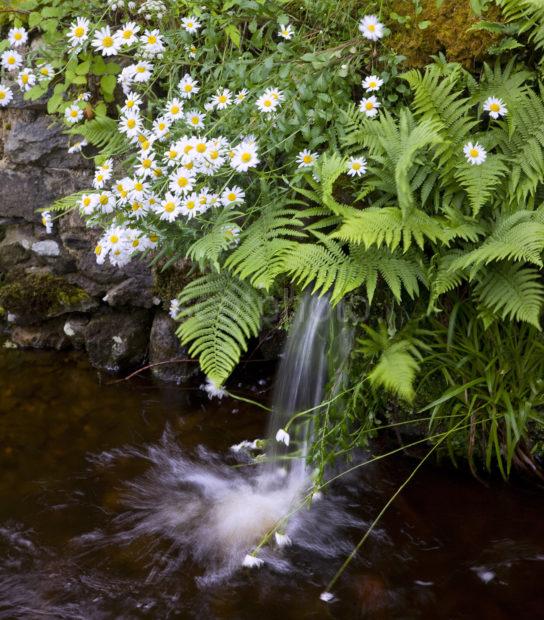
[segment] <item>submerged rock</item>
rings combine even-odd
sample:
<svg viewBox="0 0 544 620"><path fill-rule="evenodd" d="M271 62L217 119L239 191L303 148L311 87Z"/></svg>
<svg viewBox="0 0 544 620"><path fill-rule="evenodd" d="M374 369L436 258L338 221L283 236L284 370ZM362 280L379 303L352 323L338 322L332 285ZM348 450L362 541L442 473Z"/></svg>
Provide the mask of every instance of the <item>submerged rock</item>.
<svg viewBox="0 0 544 620"><path fill-rule="evenodd" d="M53 319L37 325L29 325L25 326L19 325L15 326L11 332L10 337L12 342L18 346L23 348L46 349L52 349L61 350L70 348L71 344L69 339L63 330L64 321L61 319Z"/></svg>

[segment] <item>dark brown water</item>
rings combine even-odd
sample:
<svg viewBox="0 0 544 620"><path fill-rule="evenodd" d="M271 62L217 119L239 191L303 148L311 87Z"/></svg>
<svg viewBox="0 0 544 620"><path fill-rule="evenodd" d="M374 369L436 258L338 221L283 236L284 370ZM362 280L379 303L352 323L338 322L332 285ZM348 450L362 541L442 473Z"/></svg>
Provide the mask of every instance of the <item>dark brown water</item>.
<svg viewBox="0 0 544 620"><path fill-rule="evenodd" d="M140 479L151 466L145 449L155 450L167 466L177 460L176 451L203 460L229 460L228 449L232 444L264 435L267 413L232 400L210 401L200 390L160 386L145 378L110 386L78 356L1 350L0 355L0 618L126 619L139 618L274 620L342 618L399 619L424 618L505 620L544 617L544 492L538 488L524 489L503 485L487 488L464 475L429 467L421 472L387 514L339 585L337 603L325 605L318 596L341 563L345 550L354 543L414 466L410 459L394 458L366 468L337 487L307 521L301 520L299 539L284 554L284 560L253 571L242 570L209 585L195 580L205 569L157 532L131 536L119 515L128 511L123 502L128 482ZM171 500L172 488L158 475L143 486L159 505L163 495ZM268 387L264 376L259 391Z"/></svg>

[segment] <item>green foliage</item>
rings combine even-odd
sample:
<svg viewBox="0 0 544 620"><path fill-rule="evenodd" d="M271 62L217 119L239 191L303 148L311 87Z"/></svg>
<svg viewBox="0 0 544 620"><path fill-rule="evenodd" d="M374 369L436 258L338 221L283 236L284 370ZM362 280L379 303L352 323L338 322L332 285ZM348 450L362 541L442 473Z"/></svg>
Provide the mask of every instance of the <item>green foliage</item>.
<svg viewBox="0 0 544 620"><path fill-rule="evenodd" d="M185 320L178 329L178 334L183 344L190 344L189 353L198 357L202 369L215 384L221 385L236 366L242 353L247 349L247 340L259 334L263 303L263 298L252 286L226 273L204 275L187 285L178 297L180 304L192 304L182 309L179 316Z"/></svg>

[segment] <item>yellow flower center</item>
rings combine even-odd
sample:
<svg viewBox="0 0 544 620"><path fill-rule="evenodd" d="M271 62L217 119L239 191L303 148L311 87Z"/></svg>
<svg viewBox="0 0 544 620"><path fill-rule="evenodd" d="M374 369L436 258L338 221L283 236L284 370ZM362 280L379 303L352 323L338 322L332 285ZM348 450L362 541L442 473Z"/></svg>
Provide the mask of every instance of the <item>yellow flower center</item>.
<svg viewBox="0 0 544 620"><path fill-rule="evenodd" d="M369 87L371 88L375 88L377 87L377 83L375 81L371 81L370 83L369 81Z"/></svg>
<svg viewBox="0 0 544 620"><path fill-rule="evenodd" d="M177 115L180 111L180 107L176 105L173 105L170 110L171 114Z"/></svg>
<svg viewBox="0 0 544 620"><path fill-rule="evenodd" d="M157 43L157 38L155 35L152 35L148 36L148 44L155 45L153 44Z"/></svg>
<svg viewBox="0 0 544 620"><path fill-rule="evenodd" d="M109 48L113 46L114 42L114 41L113 37L109 36L105 36L102 41L102 46L105 48Z"/></svg>
<svg viewBox="0 0 544 620"><path fill-rule="evenodd" d="M136 72L141 74L145 73L145 69L146 70L144 66L137 66L136 68Z"/></svg>
<svg viewBox="0 0 544 620"><path fill-rule="evenodd" d="M171 149L170 151L169 149L168 155L169 159L174 159L176 158L178 154L176 150Z"/></svg>
<svg viewBox="0 0 544 620"><path fill-rule="evenodd" d="M7 96L5 91L0 91L0 101L6 98L6 96Z"/></svg>
<svg viewBox="0 0 544 620"><path fill-rule="evenodd" d="M492 103L490 106L490 110L493 112L499 112L500 110L500 105L497 103Z"/></svg>
<svg viewBox="0 0 544 620"><path fill-rule="evenodd" d="M199 153L203 153L206 151L206 147L207 148L205 143L198 143L196 147L197 152Z"/></svg>
<svg viewBox="0 0 544 620"><path fill-rule="evenodd" d="M368 30L371 32L375 32L376 28L377 27L373 24L369 24L368 26Z"/></svg>
<svg viewBox="0 0 544 620"><path fill-rule="evenodd" d="M191 92L193 90L193 86L190 84L185 84L184 88L185 92Z"/></svg>
<svg viewBox="0 0 544 620"><path fill-rule="evenodd" d="M227 101L227 97L225 95L221 95L218 97L218 101L221 103L226 103Z"/></svg>
<svg viewBox="0 0 544 620"><path fill-rule="evenodd" d="M125 40L127 40L131 38L133 34L133 31L129 29L126 30L122 32L124 33L122 35Z"/></svg>
<svg viewBox="0 0 544 620"><path fill-rule="evenodd" d="M109 239L110 243L115 244L119 242L119 238L118 236L114 234L115 235L111 235Z"/></svg>
<svg viewBox="0 0 544 620"><path fill-rule="evenodd" d="M127 127L130 129L132 129L136 126L136 122L135 119L134 119L130 118L132 119L128 119L127 123Z"/></svg>
<svg viewBox="0 0 544 620"><path fill-rule="evenodd" d="M14 34L14 39L18 41L22 39L22 34L18 32Z"/></svg>
<svg viewBox="0 0 544 620"><path fill-rule="evenodd" d="M471 157L475 158L479 156L479 150L475 148L474 148L470 150L470 153Z"/></svg>
<svg viewBox="0 0 544 620"><path fill-rule="evenodd" d="M49 70L45 67L44 67L40 69L40 74L44 76L48 76L49 74Z"/></svg>
<svg viewBox="0 0 544 620"><path fill-rule="evenodd" d="M303 156L303 161L306 164L311 164L313 161L313 156L308 154Z"/></svg>
<svg viewBox="0 0 544 620"><path fill-rule="evenodd" d="M147 158L142 161L142 167L146 169L147 169L151 168L153 161L150 159Z"/></svg>
<svg viewBox="0 0 544 620"><path fill-rule="evenodd" d="M179 177L177 181L178 186L181 188L183 188L187 186L188 184L188 179L185 177Z"/></svg>
<svg viewBox="0 0 544 620"><path fill-rule="evenodd" d="M84 36L85 34L85 28L81 26L79 26L75 28L74 33L73 33L76 38L80 38Z"/></svg>
<svg viewBox="0 0 544 620"><path fill-rule="evenodd" d="M108 204L109 200L108 196L104 194L102 194L99 199L100 204L104 206Z"/></svg>
<svg viewBox="0 0 544 620"><path fill-rule="evenodd" d="M72 118L76 118L78 115L78 110L74 109L70 111L70 115Z"/></svg>
<svg viewBox="0 0 544 620"><path fill-rule="evenodd" d="M156 243L158 241L159 237L157 235L153 234L149 236L149 240L153 243Z"/></svg>
<svg viewBox="0 0 544 620"><path fill-rule="evenodd" d="M8 64L12 65L16 63L16 60L14 56L10 56L9 58L8 56Z"/></svg>
<svg viewBox="0 0 544 620"><path fill-rule="evenodd" d="M371 101L367 101L365 105L366 110L370 110L369 111L374 109L374 105Z"/></svg>
<svg viewBox="0 0 544 620"><path fill-rule="evenodd" d="M127 100L126 103L126 107L129 109L133 108L135 104L134 100Z"/></svg>
<svg viewBox="0 0 544 620"><path fill-rule="evenodd" d="M263 104L265 107L269 107L272 106L272 101L268 99L266 100L264 100Z"/></svg>
<svg viewBox="0 0 544 620"><path fill-rule="evenodd" d="M153 172L156 177L161 177L162 175L162 170L159 168L155 169L154 168Z"/></svg>
<svg viewBox="0 0 544 620"><path fill-rule="evenodd" d="M237 197L235 193L234 192L230 192L227 196L227 199L231 202L235 201Z"/></svg>
<svg viewBox="0 0 544 620"><path fill-rule="evenodd" d="M215 150L210 153L210 158L213 160L217 159L219 156L219 152L216 150Z"/></svg>
<svg viewBox="0 0 544 620"><path fill-rule="evenodd" d="M140 243L139 239L134 239L132 242L132 247L137 248L139 247Z"/></svg>
<svg viewBox="0 0 544 620"><path fill-rule="evenodd" d="M136 212L142 208L142 203L136 201L132 204L132 208L133 212Z"/></svg>
<svg viewBox="0 0 544 620"><path fill-rule="evenodd" d="M197 125L198 125L200 121L199 117L195 116L191 119L192 124Z"/></svg>
<svg viewBox="0 0 544 620"><path fill-rule="evenodd" d="M183 165L183 167L187 170L192 170L194 166L194 163L190 161Z"/></svg>
<svg viewBox="0 0 544 620"><path fill-rule="evenodd" d="M251 154L247 152L241 155L241 160L243 163L247 163L251 161Z"/></svg>
<svg viewBox="0 0 544 620"><path fill-rule="evenodd" d="M191 210L195 208L196 206L196 202L192 200L188 201L187 200L186 207L187 209Z"/></svg>
<svg viewBox="0 0 544 620"><path fill-rule="evenodd" d="M89 197L85 197L82 202L83 206L87 207L88 206L91 204L91 199Z"/></svg>
<svg viewBox="0 0 544 620"><path fill-rule="evenodd" d="M98 245L95 248L95 253L97 256L101 254L102 252L102 246Z"/></svg>
<svg viewBox="0 0 544 620"><path fill-rule="evenodd" d="M356 171L360 170L361 168L361 164L358 162L354 162L352 165L352 169Z"/></svg>
<svg viewBox="0 0 544 620"><path fill-rule="evenodd" d="M144 186L143 187L143 183L139 182L136 182L134 186L137 191L142 191Z"/></svg>

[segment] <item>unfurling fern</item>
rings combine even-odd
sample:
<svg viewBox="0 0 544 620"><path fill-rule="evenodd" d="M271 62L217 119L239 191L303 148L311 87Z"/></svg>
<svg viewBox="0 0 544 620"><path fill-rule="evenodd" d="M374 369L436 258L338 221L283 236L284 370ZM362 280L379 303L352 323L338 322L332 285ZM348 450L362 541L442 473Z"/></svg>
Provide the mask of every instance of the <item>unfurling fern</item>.
<svg viewBox="0 0 544 620"><path fill-rule="evenodd" d="M184 344L190 344L189 353L199 358L201 368L215 384L220 385L226 380L239 361L242 353L247 350L247 343L250 338L258 335L261 321L263 302L263 296L251 286L228 273L204 275L186 286L178 298L183 307L179 315L179 319L185 319L176 332Z"/></svg>
<svg viewBox="0 0 544 620"><path fill-rule="evenodd" d="M118 125L116 120L106 116L97 116L97 117L69 130L68 134L79 136L88 141L88 143L100 149L100 153L101 157L106 158L121 154L127 150L128 146L124 136L118 130Z"/></svg>
<svg viewBox="0 0 544 620"><path fill-rule="evenodd" d="M66 196L55 201L50 205L44 208L38 211L43 211L64 212L75 208L78 202L84 194L94 190L83 190L67 196Z"/></svg>

